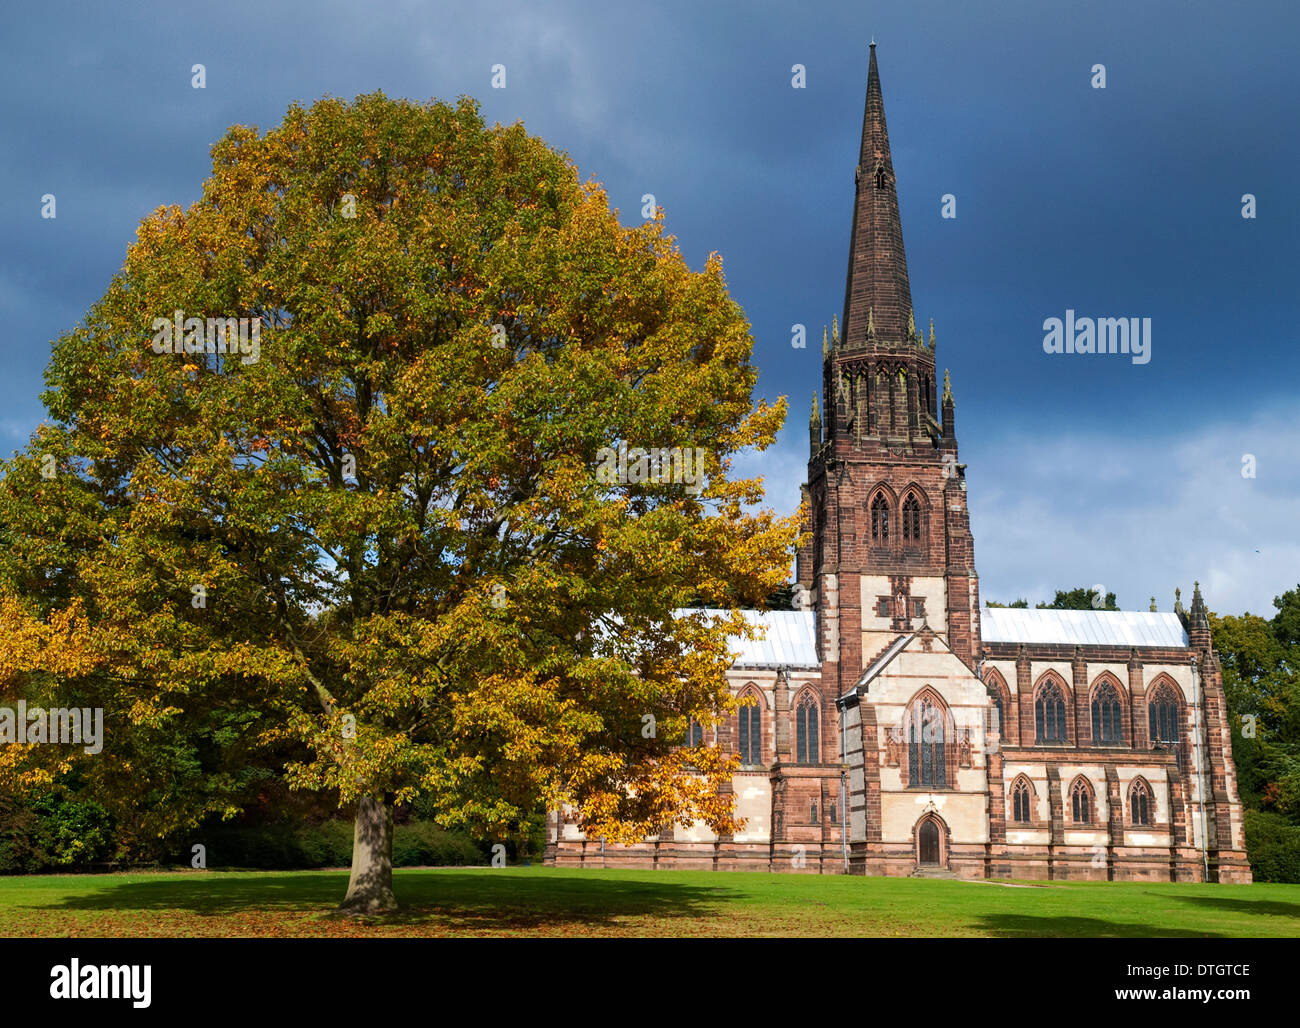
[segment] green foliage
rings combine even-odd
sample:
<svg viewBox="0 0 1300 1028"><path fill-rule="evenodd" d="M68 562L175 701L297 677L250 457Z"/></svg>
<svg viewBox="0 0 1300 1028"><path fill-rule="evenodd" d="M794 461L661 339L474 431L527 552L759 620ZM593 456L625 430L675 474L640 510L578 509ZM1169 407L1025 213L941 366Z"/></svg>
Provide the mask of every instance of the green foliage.
<svg viewBox="0 0 1300 1028"><path fill-rule="evenodd" d="M206 846L207 866L212 869L256 868L261 869L302 869L347 866L351 860L353 829L349 821L332 819L313 823L275 822L257 825L243 824L214 826L194 833L193 840ZM178 862L189 864L190 856L188 841L184 853L178 855Z"/></svg>
<svg viewBox="0 0 1300 1028"><path fill-rule="evenodd" d="M114 818L99 804L89 799L70 799L51 791L33 806L38 820L36 837L38 845L47 853L54 864L62 868L81 867L106 860L111 856L114 848Z"/></svg>
<svg viewBox="0 0 1300 1028"><path fill-rule="evenodd" d="M1094 588L1085 588L1082 587L1067 591L1057 590L1051 603L1040 602L1036 605L1037 609L1090 610L1101 610L1116 611L1120 609L1117 603L1115 593L1108 591L1103 601L1098 591Z"/></svg>
<svg viewBox="0 0 1300 1028"><path fill-rule="evenodd" d="M763 602L762 607L768 610L793 610L794 584L787 582L770 592Z"/></svg>
<svg viewBox="0 0 1300 1028"><path fill-rule="evenodd" d="M116 844L113 818L102 806L90 800L70 798L62 788L54 788L25 798L12 795L0 797L0 867L0 873L34 873L56 871L82 871L107 861L113 856Z"/></svg>
<svg viewBox="0 0 1300 1028"><path fill-rule="evenodd" d="M988 608L1019 608L1023 609L1028 607L1028 601L1023 598L1019 598L1011 603L1003 603L992 600L986 600L984 605Z"/></svg>
<svg viewBox="0 0 1300 1028"><path fill-rule="evenodd" d="M312 823L278 821L269 823L214 826L195 834L194 841L201 841L207 848L207 866L213 870L246 869L286 870L344 867L351 863L354 827L350 820L333 818ZM481 865L488 862L484 847L462 833L450 832L424 820L394 826L393 866L444 866ZM177 855L177 861L188 864L190 855L188 849Z"/></svg>
<svg viewBox="0 0 1300 1028"><path fill-rule="evenodd" d="M32 873L47 869L51 865L48 856L36 843L37 816L28 804L16 795L0 793L0 874Z"/></svg>
<svg viewBox="0 0 1300 1028"><path fill-rule="evenodd" d="M1271 620L1248 613L1238 616L1210 616L1214 645L1221 662L1241 798L1247 807L1277 813L1300 826L1300 643L1295 627L1300 619L1300 589L1293 589L1274 599L1277 612Z"/></svg>
<svg viewBox="0 0 1300 1028"><path fill-rule="evenodd" d="M419 821L406 825L397 825L394 831L393 852L393 866L448 866L481 865L488 863L483 847L474 843L469 837L461 833L453 833L428 822Z"/></svg>
<svg viewBox="0 0 1300 1028"><path fill-rule="evenodd" d="M714 749L678 756L673 745L691 717L710 723L730 706L728 636L745 629L735 607L756 605L786 578L799 521L762 510L762 480L729 478L734 456L773 444L787 405L754 398L753 336L713 254L694 272L659 218L625 229L599 186L521 125L487 126L474 102L413 104L377 94L292 107L271 130L234 126L212 149L212 171L197 202L148 214L104 295L54 346L43 398L51 416L22 452L0 465L0 700L27 693L66 706L103 707L111 746L93 757L52 747L0 748L0 787L40 784L57 762L75 763L137 852L248 808L265 782L258 769L283 768L287 783L349 805L362 796L389 806L431 795L441 824L500 839L523 835L535 810L571 802L599 834L633 840L678 816L731 831L730 758ZM614 444L692 450L701 460L691 488L669 476L601 475ZM261 320L259 350L231 353L221 326L171 331L176 318ZM325 859L331 850L288 837L245 843L249 861ZM690 594L733 613L716 625L672 616ZM662 727L651 739L638 731L648 711Z"/></svg>
<svg viewBox="0 0 1300 1028"><path fill-rule="evenodd" d="M1300 883L1300 827L1279 814L1267 811L1247 810L1244 818L1246 845L1255 882Z"/></svg>

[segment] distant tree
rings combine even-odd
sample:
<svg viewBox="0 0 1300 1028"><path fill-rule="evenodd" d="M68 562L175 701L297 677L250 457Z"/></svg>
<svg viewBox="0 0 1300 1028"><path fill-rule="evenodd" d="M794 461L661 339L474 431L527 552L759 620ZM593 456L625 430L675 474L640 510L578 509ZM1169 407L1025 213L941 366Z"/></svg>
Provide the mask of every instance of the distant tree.
<svg viewBox="0 0 1300 1028"><path fill-rule="evenodd" d="M1221 662L1231 725L1234 757L1243 804L1263 810L1274 810L1300 826L1300 640L1295 629L1300 622L1300 586L1273 599L1277 612L1271 620L1247 613L1240 616L1210 616L1213 642Z"/></svg>
<svg viewBox="0 0 1300 1028"><path fill-rule="evenodd" d="M1098 591L1094 588L1077 588L1069 591L1056 591L1054 599L1050 603L1040 602L1036 605L1037 609L1088 610L1096 610L1119 611L1114 592L1107 593L1103 601Z"/></svg>
<svg viewBox="0 0 1300 1028"><path fill-rule="evenodd" d="M985 605L989 608L1028 608L1028 601L1023 598L1019 598L1011 603L1003 603L992 600L986 600Z"/></svg>
<svg viewBox="0 0 1300 1028"><path fill-rule="evenodd" d="M768 610L789 610L794 609L793 599L794 595L794 583L787 582L770 592L764 600L763 607Z"/></svg>

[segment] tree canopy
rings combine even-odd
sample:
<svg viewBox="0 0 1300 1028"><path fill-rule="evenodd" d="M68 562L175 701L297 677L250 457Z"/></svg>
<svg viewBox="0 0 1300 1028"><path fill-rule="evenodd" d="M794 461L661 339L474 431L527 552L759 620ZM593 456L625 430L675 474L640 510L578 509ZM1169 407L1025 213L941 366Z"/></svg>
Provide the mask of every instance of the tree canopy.
<svg viewBox="0 0 1300 1028"><path fill-rule="evenodd" d="M1276 614L1270 619L1248 613L1238 616L1211 616L1212 639L1221 661L1225 692L1230 710L1233 747L1241 798L1247 807L1275 812L1300 826L1300 637L1295 630L1300 623L1300 585L1273 599Z"/></svg>
<svg viewBox="0 0 1300 1028"><path fill-rule="evenodd" d="M750 327L728 294L717 254L693 272L658 218L625 229L599 187L520 125L486 127L474 102L413 104L377 94L292 107L274 130L234 127L212 149L212 173L195 205L160 208L142 222L121 270L78 326L56 341L46 377L49 420L3 468L0 497L0 697L104 710L106 744L96 756L66 745L0 747L0 781L23 788L73 771L140 837L171 835L214 811L236 813L267 753L292 754L283 772L296 787L328 791L358 811L350 907L391 907L391 806L420 794L433 798L443 822L503 839L534 811L571 803L589 835L630 842L674 819L735 827L722 785L732 766L715 748L676 749L690 718L711 725L729 709L727 635L745 631L738 614L714 625L672 614L691 597L726 610L755 605L785 581L799 520L746 511L762 501L762 480L730 480L731 456L773 442L786 402L754 402ZM696 478L682 474L681 454L697 457Z"/></svg>
<svg viewBox="0 0 1300 1028"><path fill-rule="evenodd" d="M1056 590L1052 602L1037 602L1036 609L1093 610L1104 610L1115 611L1120 609L1117 604L1115 592L1106 593L1104 599L1096 588L1079 587L1072 590ZM985 600L985 606L989 608L1026 608L1030 605L1023 597L1009 603L1004 603L992 600Z"/></svg>

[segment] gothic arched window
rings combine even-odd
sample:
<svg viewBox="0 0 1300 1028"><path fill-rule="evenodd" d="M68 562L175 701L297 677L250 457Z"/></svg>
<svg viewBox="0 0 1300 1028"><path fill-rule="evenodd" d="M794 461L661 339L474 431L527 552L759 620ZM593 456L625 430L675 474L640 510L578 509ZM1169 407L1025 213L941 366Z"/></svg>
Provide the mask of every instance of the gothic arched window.
<svg viewBox="0 0 1300 1028"><path fill-rule="evenodd" d="M876 189L881 190L885 190L887 181L885 171L882 165L878 165L876 172Z"/></svg>
<svg viewBox="0 0 1300 1028"><path fill-rule="evenodd" d="M693 717L689 723L686 739L686 746L690 747L694 747L702 745L704 740L704 732L702 727Z"/></svg>
<svg viewBox="0 0 1300 1028"><path fill-rule="evenodd" d="M944 712L928 698L923 698L914 703L909 721L908 753L909 773L909 785L942 788L947 786L946 769Z"/></svg>
<svg viewBox="0 0 1300 1028"><path fill-rule="evenodd" d="M1071 809L1073 822L1077 824L1091 824L1093 820L1093 798L1091 789L1085 779L1081 777L1076 779L1071 788Z"/></svg>
<svg viewBox="0 0 1300 1028"><path fill-rule="evenodd" d="M889 532L889 505L883 494L878 494L871 506L871 536L874 543L887 543Z"/></svg>
<svg viewBox="0 0 1300 1028"><path fill-rule="evenodd" d="M819 715L817 705L812 697L807 697L799 704L796 714L796 758L798 763L816 763L819 759Z"/></svg>
<svg viewBox="0 0 1300 1028"><path fill-rule="evenodd" d="M921 537L921 510L920 505L914 496L909 494L902 507L902 535L904 540L918 541Z"/></svg>
<svg viewBox="0 0 1300 1028"><path fill-rule="evenodd" d="M1130 794L1131 823L1135 826L1148 826L1152 824L1151 813L1154 806L1150 788L1144 779L1138 778L1133 783Z"/></svg>
<svg viewBox="0 0 1300 1028"><path fill-rule="evenodd" d="M1032 794L1028 783L1024 778L1020 778L1014 784L1012 793L1013 821L1020 823L1030 823L1032 819Z"/></svg>
<svg viewBox="0 0 1300 1028"><path fill-rule="evenodd" d="M1058 684L1053 681L1047 681L1040 690L1035 705L1036 731L1036 742L1041 743L1066 743L1066 707L1064 697Z"/></svg>
<svg viewBox="0 0 1300 1028"><path fill-rule="evenodd" d="M1180 705L1172 690L1166 685L1162 684L1152 695L1148 704L1150 740L1153 744L1176 744L1179 740Z"/></svg>
<svg viewBox="0 0 1300 1028"><path fill-rule="evenodd" d="M1094 744L1111 745L1118 745L1123 743L1122 720L1122 709L1119 694L1111 682L1105 681L1095 691L1092 701L1092 735Z"/></svg>
<svg viewBox="0 0 1300 1028"><path fill-rule="evenodd" d="M761 751L762 733L762 717L760 707L756 704L739 707L738 745L740 760L743 765L757 765L762 763Z"/></svg>
<svg viewBox="0 0 1300 1028"><path fill-rule="evenodd" d="M1185 747L1180 726L1183 715L1180 695L1167 682L1163 682L1150 694L1148 700L1149 737L1152 747L1161 746L1173 751L1179 771L1184 771Z"/></svg>

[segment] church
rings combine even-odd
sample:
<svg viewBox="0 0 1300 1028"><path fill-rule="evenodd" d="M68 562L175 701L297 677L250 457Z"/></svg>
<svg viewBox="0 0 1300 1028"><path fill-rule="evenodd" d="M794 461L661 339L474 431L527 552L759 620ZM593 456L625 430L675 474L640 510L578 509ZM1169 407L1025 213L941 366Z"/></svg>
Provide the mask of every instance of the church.
<svg viewBox="0 0 1300 1028"><path fill-rule="evenodd" d="M925 337L915 322L874 42L871 49L842 321L823 343L821 403L813 398L805 501L807 542L796 555L796 611L746 612L764 638L738 641L729 680L742 705L706 739L738 755L741 766L730 784L743 829L720 837L701 824L670 826L636 846L607 847L552 813L545 860L557 866L640 867L975 878L1250 882L1222 678L1199 585L1188 609L1170 613L981 608L963 464L959 462L954 397L947 373L938 381L934 328Z"/></svg>

